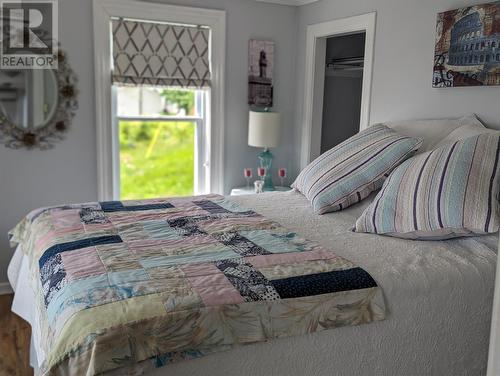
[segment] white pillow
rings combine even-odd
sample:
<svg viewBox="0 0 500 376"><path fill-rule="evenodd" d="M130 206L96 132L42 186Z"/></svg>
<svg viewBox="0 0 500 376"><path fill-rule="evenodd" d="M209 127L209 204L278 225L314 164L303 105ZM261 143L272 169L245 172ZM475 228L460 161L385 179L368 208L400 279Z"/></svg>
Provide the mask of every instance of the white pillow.
<svg viewBox="0 0 500 376"><path fill-rule="evenodd" d="M418 153L422 153L436 148L438 144L448 136L452 132L456 129L467 125L484 127L474 114L456 119L440 119L418 120L412 120L385 122L384 124L398 132L400 134L411 137L423 138L423 145L419 148Z"/></svg>
<svg viewBox="0 0 500 376"><path fill-rule="evenodd" d="M456 129L452 132L435 147L437 148L441 146L468 138L482 134L489 133L494 134L500 131L486 128L483 124L468 124L463 126Z"/></svg>

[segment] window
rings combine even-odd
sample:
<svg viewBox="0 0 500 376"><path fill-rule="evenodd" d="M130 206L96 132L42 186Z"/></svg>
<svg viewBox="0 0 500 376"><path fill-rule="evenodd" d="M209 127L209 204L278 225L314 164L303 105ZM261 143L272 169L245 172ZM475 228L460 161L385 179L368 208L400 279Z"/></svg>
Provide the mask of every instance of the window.
<svg viewBox="0 0 500 376"><path fill-rule="evenodd" d="M206 192L207 140L205 103L210 101L210 29L202 25L188 25L121 18L112 19L113 73L113 82L116 107L115 118L119 168L119 199L136 199L175 196L185 196Z"/></svg>
<svg viewBox="0 0 500 376"><path fill-rule="evenodd" d="M116 90L119 143L119 153L120 199L131 199L192 195L196 192L202 192L205 179L204 159L206 155L202 138L205 133L205 106L208 90L149 87L117 86Z"/></svg>
<svg viewBox="0 0 500 376"><path fill-rule="evenodd" d="M94 26L94 54L97 161L98 200L103 201L120 199L120 174L119 123L122 119L117 113L118 87L159 88L191 89L200 90L204 93L203 133L201 139L206 151L206 157L203 164L205 175L205 184L200 187L204 190L196 193L211 192L224 194L224 121L225 75L226 15L225 11L202 8L150 3L146 8L142 2L129 2L125 4L120 1L104 0L94 2L93 12ZM150 23L191 26L208 30L209 56L209 69L210 79L194 76L186 85L178 76L169 81L166 75L155 72L149 77L142 76L142 70L134 77L132 66L129 73L126 68L124 77L118 77L116 68L113 43L115 36L112 24L116 19L137 20L146 23ZM145 32L151 33L151 25L142 25L141 29ZM201 150L199 145L195 145L195 164L193 168L196 169L197 152ZM159 120L154 117L142 116L140 121ZM146 39L150 42L166 39L151 36ZM127 68L127 56L123 55L120 58ZM196 192L197 177L195 172L193 179ZM119 34L126 37L127 33L121 30ZM128 43L129 48L134 49L133 43ZM161 121L179 120L162 118ZM151 82L141 83L142 78ZM157 64L156 69L165 65ZM195 143L199 140L195 134ZM162 80L154 80L158 76ZM184 37L190 36L183 32Z"/></svg>

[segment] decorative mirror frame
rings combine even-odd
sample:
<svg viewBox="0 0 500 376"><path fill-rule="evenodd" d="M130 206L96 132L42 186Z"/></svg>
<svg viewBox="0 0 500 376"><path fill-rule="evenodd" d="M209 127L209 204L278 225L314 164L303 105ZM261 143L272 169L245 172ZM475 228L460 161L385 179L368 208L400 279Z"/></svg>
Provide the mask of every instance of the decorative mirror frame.
<svg viewBox="0 0 500 376"><path fill-rule="evenodd" d="M69 127L78 107L77 94L77 78L70 66L65 52L59 49L58 56L58 69L54 71L57 82L58 93L57 104L52 118L48 120L44 126L37 128L22 129L14 124L4 115L0 113L0 141L4 143L6 147L14 149L26 148L30 149L35 148L42 150L53 148L53 143L63 139L65 132Z"/></svg>

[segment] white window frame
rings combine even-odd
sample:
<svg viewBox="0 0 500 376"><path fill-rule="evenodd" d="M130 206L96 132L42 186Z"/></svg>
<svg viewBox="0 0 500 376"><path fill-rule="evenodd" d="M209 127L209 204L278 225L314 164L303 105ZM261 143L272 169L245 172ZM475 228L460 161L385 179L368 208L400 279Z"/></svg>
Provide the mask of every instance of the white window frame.
<svg viewBox="0 0 500 376"><path fill-rule="evenodd" d="M225 90L225 65L226 15L225 11L171 5L129 0L93 0L95 80L97 159L98 200L119 199L119 162L116 157L119 153L117 130L116 102L112 93L111 66L112 46L111 17L118 17L149 20L153 21L192 24L208 26L211 31L210 49L211 53L211 83L209 101L206 105L206 124L203 128L206 134L197 134L197 142L205 140L206 149L203 153L209 156L207 160L203 162L206 169L206 192L223 193L224 181L224 137L225 131L224 112Z"/></svg>
<svg viewBox="0 0 500 376"><path fill-rule="evenodd" d="M194 159L194 176L193 193L196 195L209 193L210 189L208 175L209 170L207 161L211 158L208 153L206 141L208 125L208 110L207 103L210 103L210 89L203 89L197 90L195 94L197 98L195 102L197 114L196 116L159 115L157 116L120 116L115 109L115 105L112 106L113 126L116 140L119 133L119 121L169 122L191 122L196 124L195 130ZM117 147L113 149L113 169L116 177L120 177L119 154L119 140L117 140ZM119 179L113 186L115 199L121 198L120 185ZM113 103L117 103L117 95L113 85L112 92L112 99Z"/></svg>

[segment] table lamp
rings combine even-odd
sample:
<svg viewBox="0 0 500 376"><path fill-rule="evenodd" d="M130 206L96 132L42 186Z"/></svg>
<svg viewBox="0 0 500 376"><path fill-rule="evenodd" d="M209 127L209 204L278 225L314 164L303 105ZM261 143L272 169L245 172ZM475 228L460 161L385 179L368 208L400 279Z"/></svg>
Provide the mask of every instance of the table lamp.
<svg viewBox="0 0 500 376"><path fill-rule="evenodd" d="M266 173L264 177L264 184L263 189L266 191L272 191L275 189L272 181L271 169L274 156L269 150L269 148L277 146L280 140L280 132L281 118L279 113L267 111L262 112L250 111L249 116L248 146L261 147L265 149L258 155L260 166L266 169Z"/></svg>

